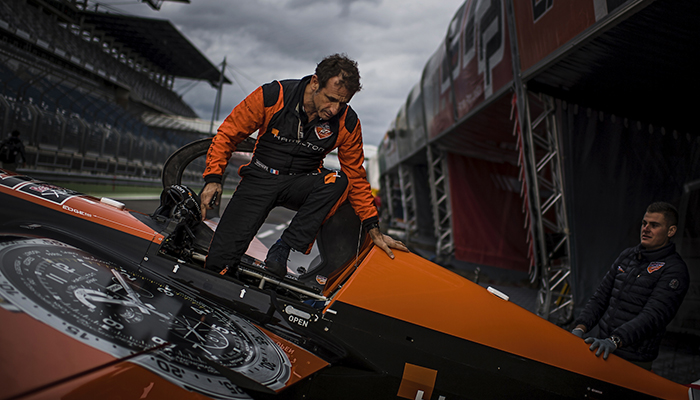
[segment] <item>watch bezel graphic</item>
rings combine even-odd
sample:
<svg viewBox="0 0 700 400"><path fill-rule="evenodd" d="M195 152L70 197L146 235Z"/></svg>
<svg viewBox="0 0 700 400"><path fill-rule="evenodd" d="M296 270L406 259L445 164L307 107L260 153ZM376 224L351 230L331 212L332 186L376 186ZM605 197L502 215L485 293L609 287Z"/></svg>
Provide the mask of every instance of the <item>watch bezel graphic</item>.
<svg viewBox="0 0 700 400"><path fill-rule="evenodd" d="M118 358L133 357L128 360L147 369L182 387L219 399L250 399L248 395L211 367L213 363L243 375L273 390L283 389L291 374L291 363L279 346L256 326L226 309L188 292L187 288L165 283L158 275L134 266L130 269L98 258L85 251L54 240L31 238L0 243L0 296L22 311L75 339Z"/></svg>

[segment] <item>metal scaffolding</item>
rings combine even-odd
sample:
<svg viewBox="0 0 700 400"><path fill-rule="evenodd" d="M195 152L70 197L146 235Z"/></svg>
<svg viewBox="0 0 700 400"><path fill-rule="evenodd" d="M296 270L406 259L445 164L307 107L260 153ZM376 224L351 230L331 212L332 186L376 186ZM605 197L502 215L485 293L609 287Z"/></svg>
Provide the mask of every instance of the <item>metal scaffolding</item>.
<svg viewBox="0 0 700 400"><path fill-rule="evenodd" d="M524 208L528 210L531 230L533 265L530 272L531 282L540 281L537 299L537 314L548 320L560 324L569 323L573 312L573 298L569 283L571 268L569 257L570 251L569 231L564 192L563 172L555 103L554 99L545 95L537 95L524 91L525 94L518 103L519 110L524 110L521 120L525 129L516 129L521 136L518 142L522 147L521 156L521 178L525 178L524 183L525 190L523 194Z"/></svg>
<svg viewBox="0 0 700 400"><path fill-rule="evenodd" d="M417 207L415 191L415 178L412 166L401 163L399 166L399 179L401 190L401 198L403 210L403 217L405 225L405 240L408 241L417 232Z"/></svg>
<svg viewBox="0 0 700 400"><path fill-rule="evenodd" d="M427 151L428 167L430 186L430 191L434 228L434 232L436 240L436 255L443 258L451 256L454 249L452 226L452 210L450 200L448 166L445 152L434 145L427 145Z"/></svg>

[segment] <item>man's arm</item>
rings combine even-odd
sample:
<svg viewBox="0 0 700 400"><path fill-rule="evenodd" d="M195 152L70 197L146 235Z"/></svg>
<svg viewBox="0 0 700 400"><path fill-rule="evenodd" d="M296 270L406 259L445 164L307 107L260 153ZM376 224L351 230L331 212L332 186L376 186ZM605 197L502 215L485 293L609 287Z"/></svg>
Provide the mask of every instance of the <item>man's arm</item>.
<svg viewBox="0 0 700 400"><path fill-rule="evenodd" d="M582 339L584 334L596 325L608 307L617 272L618 274L617 266L626 253L624 251L614 262L604 277L593 296L592 296L575 322L578 325L570 332ZM585 343L590 344L589 350L594 351L596 356L603 355L603 359L607 360L608 356L617 349L619 343L614 341L610 338L599 339L594 337L589 337L585 339Z"/></svg>
<svg viewBox="0 0 700 400"><path fill-rule="evenodd" d="M207 210L212 209L215 205L219 205L222 193L222 177L231 154L236 150L236 146L265 124L265 109L263 95L263 87L261 86L235 107L219 128L207 153L206 166L203 176L206 183L201 195L201 201L202 219L206 214ZM270 84L279 84L274 82Z"/></svg>
<svg viewBox="0 0 700 400"><path fill-rule="evenodd" d="M603 315L608 306L614 283L615 277L617 273L617 268L619 257L612 265L606 274L593 295L588 301L584 309L575 321L576 327L582 329L584 333L593 328L598 322Z"/></svg>
<svg viewBox="0 0 700 400"><path fill-rule="evenodd" d="M341 168L349 180L349 189L348 198L354 210L361 220L364 228L368 233L376 246L382 249L393 260L394 255L391 249L397 249L403 251L408 251L407 247L401 242L381 233L377 222L378 214L373 202L370 185L366 178L366 172L363 166L364 160L361 127L359 120L353 110L348 107L343 128L340 133L339 141L338 156Z"/></svg>

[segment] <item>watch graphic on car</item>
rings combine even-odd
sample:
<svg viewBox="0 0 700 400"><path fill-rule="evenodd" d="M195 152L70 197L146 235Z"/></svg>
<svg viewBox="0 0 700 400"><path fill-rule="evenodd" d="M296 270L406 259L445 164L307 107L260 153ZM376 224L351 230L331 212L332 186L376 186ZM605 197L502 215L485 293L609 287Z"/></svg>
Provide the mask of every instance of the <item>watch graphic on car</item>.
<svg viewBox="0 0 700 400"><path fill-rule="evenodd" d="M54 240L30 238L0 243L0 296L22 311L79 341L119 358L136 355L129 360L158 374L179 386L218 398L231 399L250 399L245 392L216 371L211 365L233 371L274 390L284 387L291 374L291 364L282 350L256 326L221 307L188 293L187 289L166 284L156 275L136 267L131 270L97 258L86 252Z"/></svg>

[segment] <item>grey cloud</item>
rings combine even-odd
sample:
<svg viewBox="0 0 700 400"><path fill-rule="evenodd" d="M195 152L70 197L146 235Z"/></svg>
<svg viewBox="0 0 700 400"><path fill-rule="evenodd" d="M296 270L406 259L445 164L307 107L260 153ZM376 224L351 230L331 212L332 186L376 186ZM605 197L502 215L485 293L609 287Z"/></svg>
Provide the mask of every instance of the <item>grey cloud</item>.
<svg viewBox="0 0 700 400"><path fill-rule="evenodd" d="M190 4L165 2L160 12L154 12L142 3L130 6L115 5L128 13L154 18L170 20L213 64L219 64L226 57L228 65L227 76L235 80L235 85L225 85L221 110L222 118L251 91L260 85L275 79L298 78L313 72L316 64L326 55L339 52L347 54L358 61L364 89L350 103L360 116L365 134L365 143L378 144L413 86L419 81L423 67L444 38L449 22L464 0L442 0L438 2L414 0L193 0ZM183 97L203 119L211 118L215 92L208 84L200 83ZM182 85L179 81L175 86L176 92ZM101 0L116 3L124 0ZM244 73L249 78L243 78L237 71Z"/></svg>

